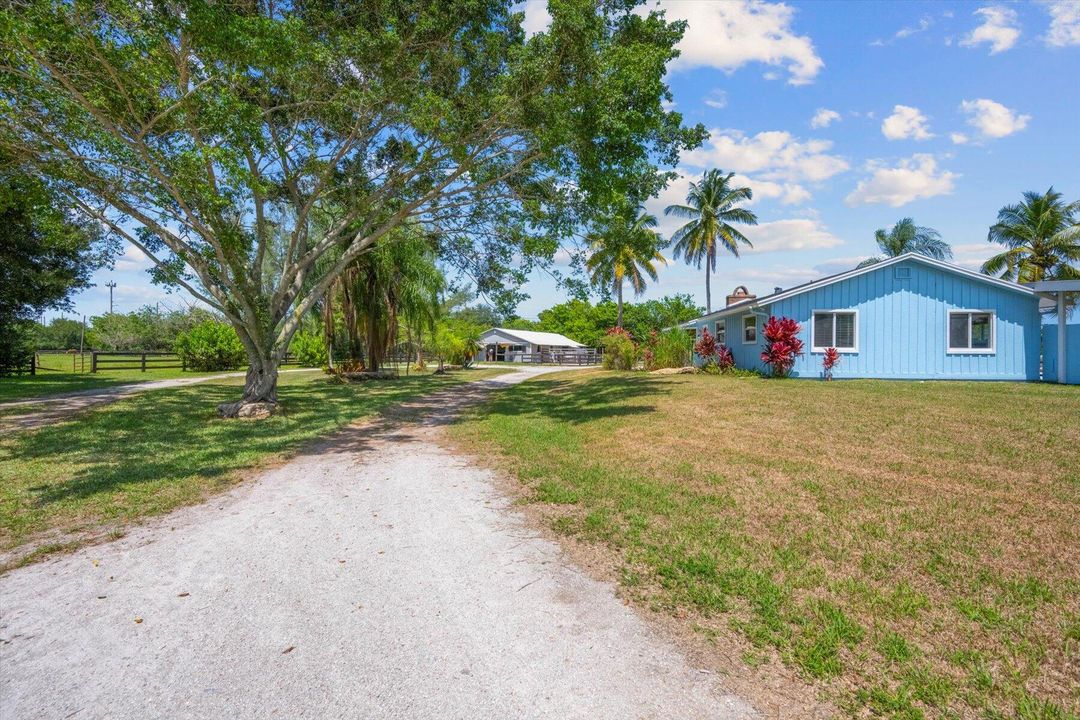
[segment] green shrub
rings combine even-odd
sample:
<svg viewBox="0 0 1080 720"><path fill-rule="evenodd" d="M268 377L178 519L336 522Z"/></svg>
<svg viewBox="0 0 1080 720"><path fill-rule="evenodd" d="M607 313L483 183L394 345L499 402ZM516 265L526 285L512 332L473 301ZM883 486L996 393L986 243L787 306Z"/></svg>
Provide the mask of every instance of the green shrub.
<svg viewBox="0 0 1080 720"><path fill-rule="evenodd" d="M290 350L296 357L298 364L303 367L326 367L328 363L328 355L326 345L321 332L315 331L308 332L298 332L294 337L290 345Z"/></svg>
<svg viewBox="0 0 1080 720"><path fill-rule="evenodd" d="M672 328L663 332L652 332L643 353L643 357L646 370L654 370L664 368L676 368L688 366L692 361L692 341L687 331L676 328Z"/></svg>
<svg viewBox="0 0 1080 720"><path fill-rule="evenodd" d="M636 345L627 331L621 328L611 328L601 340L601 344L604 349L603 364L604 369L625 370L631 370L636 363L638 352Z"/></svg>
<svg viewBox="0 0 1080 720"><path fill-rule="evenodd" d="M215 320L205 320L178 335L175 345L175 352L184 358L187 368L199 371L213 371L235 369L246 364L246 353L234 329L227 323Z"/></svg>

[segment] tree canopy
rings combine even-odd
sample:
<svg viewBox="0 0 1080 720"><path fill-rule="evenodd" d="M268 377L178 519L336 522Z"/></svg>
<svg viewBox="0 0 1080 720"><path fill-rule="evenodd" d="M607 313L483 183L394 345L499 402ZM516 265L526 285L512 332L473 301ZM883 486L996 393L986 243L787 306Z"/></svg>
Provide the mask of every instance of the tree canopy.
<svg viewBox="0 0 1080 720"><path fill-rule="evenodd" d="M616 327L621 327L623 319L623 293L624 285L628 280L635 296L643 294L646 286L646 276L654 281L658 279L656 263L667 263L660 250L664 243L656 230L657 222L656 217L644 211L636 212L623 211L602 220L598 225L597 230L588 237L590 253L586 265L593 287L611 289L616 298L617 308Z"/></svg>
<svg viewBox="0 0 1080 720"><path fill-rule="evenodd" d="M1080 201L1066 202L1062 194L1051 187L1046 193L1026 192L1021 203L1004 206L998 213L998 222L989 228L988 241L1005 246L1005 250L987 260L982 267L983 272L1019 282L1027 282L1058 279L1074 279L1080 277Z"/></svg>
<svg viewBox="0 0 1080 720"><path fill-rule="evenodd" d="M911 252L918 253L937 260L952 259L952 250L935 229L916 225L912 218L903 218L888 230L878 229L875 233L875 240L883 255L870 257L860 263L857 267L864 267L881 262L885 258L896 257Z"/></svg>
<svg viewBox="0 0 1080 720"><path fill-rule="evenodd" d="M556 305L540 312L536 323L517 323L519 329L532 329L563 334L590 347L598 347L605 333L616 325L618 309L615 302L604 301L594 305L585 300L573 300ZM625 303L623 307L623 326L637 342L645 342L652 330L660 331L699 316L703 313L703 309L695 303L689 294L678 294L639 303Z"/></svg>
<svg viewBox="0 0 1080 720"><path fill-rule="evenodd" d="M563 0L551 3L551 29L527 38L509 2L496 0L331 2L131 3L121 0L13 0L0 11L0 147L44 178L87 215L125 237L154 261L160 280L180 285L226 317L237 330L251 363L243 401L271 398L280 362L302 320L346 267L406 223L417 223L439 238L439 257L472 278L478 289L509 309L527 272L550 260L562 238L620 197L654 194L669 178L659 167L674 165L681 151L701 143L704 128L683 129L680 116L662 106L671 97L663 77L685 23L665 21L661 13L636 14L631 0Z"/></svg>
<svg viewBox="0 0 1080 720"><path fill-rule="evenodd" d="M89 286L92 273L109 262L113 246L99 224L66 211L64 201L57 198L41 180L23 171L0 151L0 372L17 365L29 348L31 320L46 310L68 308L71 294Z"/></svg>
<svg viewBox="0 0 1080 720"><path fill-rule="evenodd" d="M686 204L667 206L664 213L688 220L672 237L674 258L682 257L696 268L705 265L706 311L711 313L711 273L715 271L718 248L724 248L737 258L740 244L751 247L751 241L732 224L757 225L757 215L738 204L752 199L752 190L747 187L734 187L734 173L723 174L719 169L709 169L700 182L690 183Z"/></svg>

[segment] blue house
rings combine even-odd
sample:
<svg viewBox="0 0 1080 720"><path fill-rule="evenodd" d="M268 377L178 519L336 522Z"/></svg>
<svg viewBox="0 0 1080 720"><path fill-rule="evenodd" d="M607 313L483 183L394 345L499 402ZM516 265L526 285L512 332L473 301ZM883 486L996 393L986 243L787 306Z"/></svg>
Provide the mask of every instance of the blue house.
<svg viewBox="0 0 1080 720"><path fill-rule="evenodd" d="M680 326L699 335L705 327L733 351L737 367L766 370L760 359L763 327L770 316L794 318L800 325L804 352L793 367L792 376L821 378L823 354L827 347L837 347L842 359L832 375L839 378L1010 380L1039 380L1041 327L1038 296L1032 288L988 276L916 254L906 254L867 267L855 269L761 297L751 296L742 288L728 298L728 306Z"/></svg>

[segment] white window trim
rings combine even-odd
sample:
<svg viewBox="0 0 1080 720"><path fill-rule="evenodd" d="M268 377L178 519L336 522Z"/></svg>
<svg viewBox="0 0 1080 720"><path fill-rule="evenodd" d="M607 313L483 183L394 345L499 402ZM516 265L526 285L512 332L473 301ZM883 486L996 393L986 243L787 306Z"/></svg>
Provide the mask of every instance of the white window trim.
<svg viewBox="0 0 1080 720"><path fill-rule="evenodd" d="M718 338L720 334L720 329L724 327L724 342L720 344L726 344L726 319L718 319L714 324L714 337Z"/></svg>
<svg viewBox="0 0 1080 720"><path fill-rule="evenodd" d="M989 309L967 309L955 308L947 310L945 333L945 340L946 354L953 355L996 355L996 311ZM952 348L950 344L951 340L950 333L952 314L968 314L968 340L970 345L972 336L971 329L971 314L990 314L990 348Z"/></svg>
<svg viewBox="0 0 1080 720"><path fill-rule="evenodd" d="M851 348L835 348L842 354L857 354L859 351L859 313L857 309L815 309L811 311L810 326L811 353L824 353L828 346L818 346L815 336L814 317L815 314L830 314L834 315L838 313L849 314L854 314L854 346ZM835 316L833 322L833 333L835 341Z"/></svg>
<svg viewBox="0 0 1080 720"><path fill-rule="evenodd" d="M752 345L757 343L757 333L758 335L757 324L758 319L756 315L751 314L741 316L740 330L742 339L742 344L747 345ZM754 321L754 339L750 340L746 340L746 325L745 320L751 317Z"/></svg>

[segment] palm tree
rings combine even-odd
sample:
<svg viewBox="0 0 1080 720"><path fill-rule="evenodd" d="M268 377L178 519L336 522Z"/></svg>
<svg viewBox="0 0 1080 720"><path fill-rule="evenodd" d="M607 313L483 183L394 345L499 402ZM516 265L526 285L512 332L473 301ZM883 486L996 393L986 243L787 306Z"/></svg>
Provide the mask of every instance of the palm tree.
<svg viewBox="0 0 1080 720"><path fill-rule="evenodd" d="M700 183L691 183L685 205L670 205L665 210L665 214L690 220L672 235L675 258L681 256L696 267L705 262L705 276L707 312L711 312L710 273L715 270L718 244L722 246L737 257L740 243L752 248L751 242L731 223L757 225L757 218L754 213L738 206L740 202L752 199L752 190L747 187L732 187L733 172L723 175L719 169L712 169L706 172Z"/></svg>
<svg viewBox="0 0 1080 720"><path fill-rule="evenodd" d="M586 262L592 283L599 288L611 284L617 299L617 327L622 327L623 311L623 284L628 279L636 296L645 291L645 275L654 281L658 278L655 262L667 263L660 252L661 240L655 229L658 220L653 215L642 212L632 221L628 222L627 216L619 213L605 221L597 232L589 236L590 255Z"/></svg>
<svg viewBox="0 0 1080 720"><path fill-rule="evenodd" d="M1019 282L1031 282L1054 279L1074 279L1080 277L1080 269L1076 264L1080 257L1080 201L1065 204L1062 194L1051 188L1044 194L1027 191L1021 204L1004 206L998 213L998 222L989 228L988 241L1006 246L1006 250L988 259L981 268L984 273Z"/></svg>
<svg viewBox="0 0 1080 720"><path fill-rule="evenodd" d="M866 259L856 267L863 267L878 263L887 258L895 257L908 253L917 253L938 260L952 259L952 252L949 246L933 228L917 226L911 218L904 218L899 221L887 232L883 229L878 229L875 234L875 239L885 257L877 256Z"/></svg>

